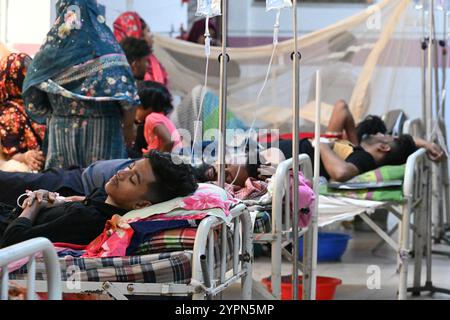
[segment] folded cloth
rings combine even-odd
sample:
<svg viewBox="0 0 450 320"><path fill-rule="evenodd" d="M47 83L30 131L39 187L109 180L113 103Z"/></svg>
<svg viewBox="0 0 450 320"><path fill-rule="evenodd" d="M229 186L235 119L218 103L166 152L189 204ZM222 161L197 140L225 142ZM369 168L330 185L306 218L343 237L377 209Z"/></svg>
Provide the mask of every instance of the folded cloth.
<svg viewBox="0 0 450 320"><path fill-rule="evenodd" d="M259 197L266 193L267 193L267 188L268 184L266 182L255 179L250 177L245 182L245 186L243 187L238 186L229 184L226 184L225 188L233 197L237 199L242 200L254 199Z"/></svg>
<svg viewBox="0 0 450 320"><path fill-rule="evenodd" d="M147 221L140 221L130 224L134 231L132 238L128 247L127 246L126 255L130 255L134 253L139 246L141 244L148 240L157 233L162 231L180 228L193 227L197 226L195 221L187 220L170 220L164 221L151 220Z"/></svg>
<svg viewBox="0 0 450 320"><path fill-rule="evenodd" d="M99 257L121 257L126 255L126 250L132 238L134 231L129 224L123 221L119 215L114 215L111 219L107 221L103 232L86 247L86 252L81 256L90 258Z"/></svg>
<svg viewBox="0 0 450 320"><path fill-rule="evenodd" d="M145 238L146 229L162 230L171 228L170 225L181 227L185 227L193 225L186 220L200 220L207 216L216 216L230 225L232 218L229 212L230 207L237 201L229 197L225 190L211 184L200 184L199 188L193 195L183 198L177 198L145 208L131 211L123 216L114 215L111 220L107 221L104 231L95 239L89 244L83 257L122 257L134 251ZM130 245L135 234L135 228L144 235L138 235L131 249L127 250ZM173 219L172 223L166 222ZM155 220L161 221L155 224Z"/></svg>

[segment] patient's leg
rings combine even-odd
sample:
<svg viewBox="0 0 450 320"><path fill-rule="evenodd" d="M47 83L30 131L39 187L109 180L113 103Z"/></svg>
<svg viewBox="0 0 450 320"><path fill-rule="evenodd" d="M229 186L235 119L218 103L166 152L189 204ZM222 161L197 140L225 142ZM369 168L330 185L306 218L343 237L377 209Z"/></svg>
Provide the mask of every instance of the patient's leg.
<svg viewBox="0 0 450 320"><path fill-rule="evenodd" d="M59 193L63 196L78 195L84 195L83 187L81 179L82 169L76 169L66 170L60 169L52 169L39 173L9 172L0 171L0 203L4 203L15 207L17 198L27 190L34 190L43 189Z"/></svg>
<svg viewBox="0 0 450 320"><path fill-rule="evenodd" d="M332 132L345 133L345 138L354 144L358 144L357 134L354 119L345 101L341 100L334 105L333 111L328 125L327 131Z"/></svg>

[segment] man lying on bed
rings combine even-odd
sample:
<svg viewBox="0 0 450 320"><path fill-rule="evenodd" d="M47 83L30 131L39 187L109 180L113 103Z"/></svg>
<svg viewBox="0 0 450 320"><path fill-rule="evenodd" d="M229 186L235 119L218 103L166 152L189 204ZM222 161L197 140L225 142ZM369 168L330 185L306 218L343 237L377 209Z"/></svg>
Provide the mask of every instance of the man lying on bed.
<svg viewBox="0 0 450 320"><path fill-rule="evenodd" d="M43 190L33 192L24 202L22 212L18 213L6 210L0 213L0 225L1 247L8 246L29 239L40 236L48 238L53 242L63 242L75 244L88 244L103 231L106 222L115 214L122 215L131 210L146 207L178 197L192 194L197 188L196 180L189 165L183 164L174 164L170 154L160 153L152 150L145 158L134 162L126 170L121 170L111 177L103 189L97 189L82 202L58 202L54 193Z"/></svg>
<svg viewBox="0 0 450 320"><path fill-rule="evenodd" d="M44 189L57 192L64 196L84 196L89 194L95 189L103 186L116 172L133 164L137 160L127 159L116 159L96 162L84 170L78 169L69 170L55 169L48 170L41 173L13 173L0 171L0 202L10 206L14 206L18 197L27 189L31 190ZM375 140L394 139L390 136L380 136L376 139L370 139L375 136L366 135L361 147L355 147L341 141L336 144L340 146L335 153L332 149L333 145L323 145L324 150L321 156L322 163L321 174L326 177L339 181L345 181L361 173L383 165L382 159L385 153L390 154L388 158L394 157L391 148L390 144ZM271 148L260 153L261 157L256 157L256 163L251 163L247 160L243 165L235 164L225 165L226 183L234 182L234 184L243 187L248 177L264 179L274 173L276 164L287 158L291 158L292 150L292 140L279 141L279 149ZM203 163L200 167L195 168L194 172L199 182L212 181L217 180L217 175L214 167ZM430 159L434 161L441 161L445 156L440 147L433 143L429 143L423 140L417 140L416 146L426 148ZM306 139L300 141L300 153L307 153L313 160L314 154L314 149L310 141ZM401 159L391 163L405 163L407 156L416 149L411 143L407 143L410 149L408 153L404 154ZM404 144L404 140L399 141Z"/></svg>
<svg viewBox="0 0 450 320"><path fill-rule="evenodd" d="M358 175L385 165L398 165L406 163L408 157L419 148L426 148L429 159L438 162L445 159L445 154L439 146L421 139L414 139L409 135L401 135L397 137L379 133L363 136L359 146L353 145L348 141L342 140L320 143L321 160L320 167L320 175L329 180L344 182ZM292 140L279 142L279 156L274 157L280 159L274 164L269 164L265 157L269 150L277 156L276 148L270 148L259 153L263 159L259 159L257 163L250 163L248 158L240 164L229 164L225 166L225 179L228 184L232 182L236 185L243 187L248 177L262 179L273 174L278 163L286 158L292 158ZM197 169L196 175L200 182L217 180L216 168L208 165L203 165ZM302 139L299 143L299 154L307 154L314 163L314 146L310 139Z"/></svg>

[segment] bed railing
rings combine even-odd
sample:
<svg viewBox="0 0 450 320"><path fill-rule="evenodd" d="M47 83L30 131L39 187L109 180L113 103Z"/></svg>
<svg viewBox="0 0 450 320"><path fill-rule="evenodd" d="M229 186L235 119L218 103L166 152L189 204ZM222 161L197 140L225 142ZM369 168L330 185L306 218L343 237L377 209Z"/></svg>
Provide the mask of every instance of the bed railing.
<svg viewBox="0 0 450 320"><path fill-rule="evenodd" d="M203 299L205 294L209 300L220 293L226 288L240 279L242 287L242 297L245 301L251 299L252 285L253 236L252 229L252 225L250 215L244 205L240 204L235 209L231 210L233 217L231 226L227 226L226 223L215 217L209 217L203 220L199 225L193 251L192 275L193 283L202 284L203 289L201 293L194 294L193 299ZM216 272L214 254L215 240L214 231L220 229L220 267L219 279L215 279ZM227 235L229 228L233 229L232 269L231 274L227 275L228 264L227 253L228 240Z"/></svg>
<svg viewBox="0 0 450 320"><path fill-rule="evenodd" d="M429 179L428 180L426 149L419 149L409 157L406 164L404 181L403 186L403 194L405 203L403 207L403 215L401 223L400 235L399 254L400 266L399 271L400 275L399 294L399 299L406 299L407 287L408 261L411 253L410 240L410 225L411 215L414 211L414 218L415 222L414 231L415 236L423 237L423 221L428 212L426 207L429 191L427 187ZM416 243L417 246L421 247L421 245Z"/></svg>
<svg viewBox="0 0 450 320"><path fill-rule="evenodd" d="M51 300L61 300L62 298L60 279L61 279L60 270L60 266L58 262L58 258L55 250L51 242L45 238L35 238L1 249L0 250L1 284L0 289L0 296L1 300L8 300L9 276L8 265L23 258L29 258L29 261L27 265L28 274L27 287L27 300L35 300L35 254L42 252L46 267L48 291L48 298Z"/></svg>
<svg viewBox="0 0 450 320"><path fill-rule="evenodd" d="M272 272L271 276L272 288L272 295L277 299L281 299L281 269L282 251L283 247L282 240L289 238L292 242L292 235L290 234L292 227L292 221L290 205L290 180L289 175L292 168L293 159L288 159L279 164L275 175L276 179L274 184L272 208L272 234L273 240L271 241L272 245L271 253L272 259ZM301 154L299 157L299 166L300 170L307 179L311 179L312 175L312 165L309 156L305 154ZM284 208L283 205L283 198L284 200ZM284 220L283 217L283 211L284 213Z"/></svg>
<svg viewBox="0 0 450 320"><path fill-rule="evenodd" d="M423 123L421 119L413 119L411 120L406 120L403 126L403 134L408 134L414 137L424 138L425 137L425 133Z"/></svg>

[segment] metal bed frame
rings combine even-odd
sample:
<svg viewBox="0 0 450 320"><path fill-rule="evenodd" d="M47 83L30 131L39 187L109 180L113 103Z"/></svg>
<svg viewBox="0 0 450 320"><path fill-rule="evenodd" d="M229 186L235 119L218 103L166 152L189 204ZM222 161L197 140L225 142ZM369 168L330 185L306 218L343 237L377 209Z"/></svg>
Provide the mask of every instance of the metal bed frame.
<svg viewBox="0 0 450 320"><path fill-rule="evenodd" d="M414 243L424 238L425 234L423 216L426 212L426 207L430 190L427 189L429 185L429 169L425 149L420 149L411 155L407 160L403 185L403 192L404 200L399 211L397 207L400 203L386 202L378 208L385 208L399 219L400 229L398 243L394 240L368 216L374 212L364 212L359 215L384 241L396 251L398 258L398 270L400 274L398 298L406 300L408 263L412 252L414 250L416 259L415 264L419 266L420 252L421 245L414 246L414 249L410 248L410 229L414 232ZM272 247L272 271L271 275L272 287L271 293L258 282L254 280L254 288L265 297L269 299L281 299L281 265L282 255L287 256L289 260L293 261L293 256L284 248L288 244L297 245L297 240L292 238L292 224L289 212L289 193L288 174L292 166L292 158L280 164L277 169L272 206L272 234L254 234L255 243L270 243ZM304 299L314 299L312 279L312 274L317 263L317 238L313 237L314 228L318 227L312 225L299 231L299 236L305 235L303 263L299 267L303 271L304 287ZM299 155L299 163L303 174L308 178L312 178L311 162L307 155ZM405 123L408 127L407 132L415 133L411 130L420 129L420 120ZM421 276L417 266L414 275L415 279ZM414 213L414 224L410 221Z"/></svg>
<svg viewBox="0 0 450 320"><path fill-rule="evenodd" d="M104 282L86 281L79 281L76 286L67 284L60 280L56 286L64 293L89 294L87 293L108 294L113 298L119 300L128 300L127 296L162 296L166 297L185 296L190 296L194 299L212 299L231 285L241 280L241 287L242 299L247 300L251 299L252 291L252 283L251 279L253 254L251 218L247 209L243 204L239 204L229 211L233 218L230 227L216 217L210 216L202 220L197 231L193 251L191 284L159 283L133 283L102 281ZM48 289L46 281L34 281L34 277L29 277L28 280L13 280L24 287L28 283L28 287L36 288L36 292L44 292ZM214 265L214 230L220 230L221 241L220 246L220 265ZM232 268L228 271L227 248L227 234L231 229L233 234ZM53 275L51 286L55 288L55 279L61 279L60 275L59 264L56 259L56 268L54 263L52 270L57 269L57 276ZM215 280L214 271L217 267L221 268L219 278ZM19 245L26 247L26 242Z"/></svg>
<svg viewBox="0 0 450 320"><path fill-rule="evenodd" d="M291 253L284 248L292 242L292 219L290 216L290 210L289 206L290 200L290 189L289 176L293 163L293 158L281 162L278 166L275 174L276 178L274 185L274 189L272 198L271 233L266 233L254 234L254 243L271 243L271 254L272 270L271 275L272 289L272 293L268 292L266 288L258 281L253 281L253 287L262 295L268 299L281 299L281 273L282 255L292 261ZM312 165L309 156L305 154L299 154L299 168L306 178L310 179L312 176ZM307 230L303 229L299 234L299 237ZM283 205L283 198L285 200Z"/></svg>
<svg viewBox="0 0 450 320"><path fill-rule="evenodd" d="M0 292L0 300L8 300L9 274L8 269L8 265L18 260L29 257L28 267L29 275L27 282L27 300L33 300L36 298L35 294L36 290L35 281L35 254L42 251L47 273L47 284L45 292L48 290L48 296L50 300L61 300L62 296L59 282L61 278L57 254L51 242L45 238L36 238L1 249L0 250L0 265L1 269Z"/></svg>

